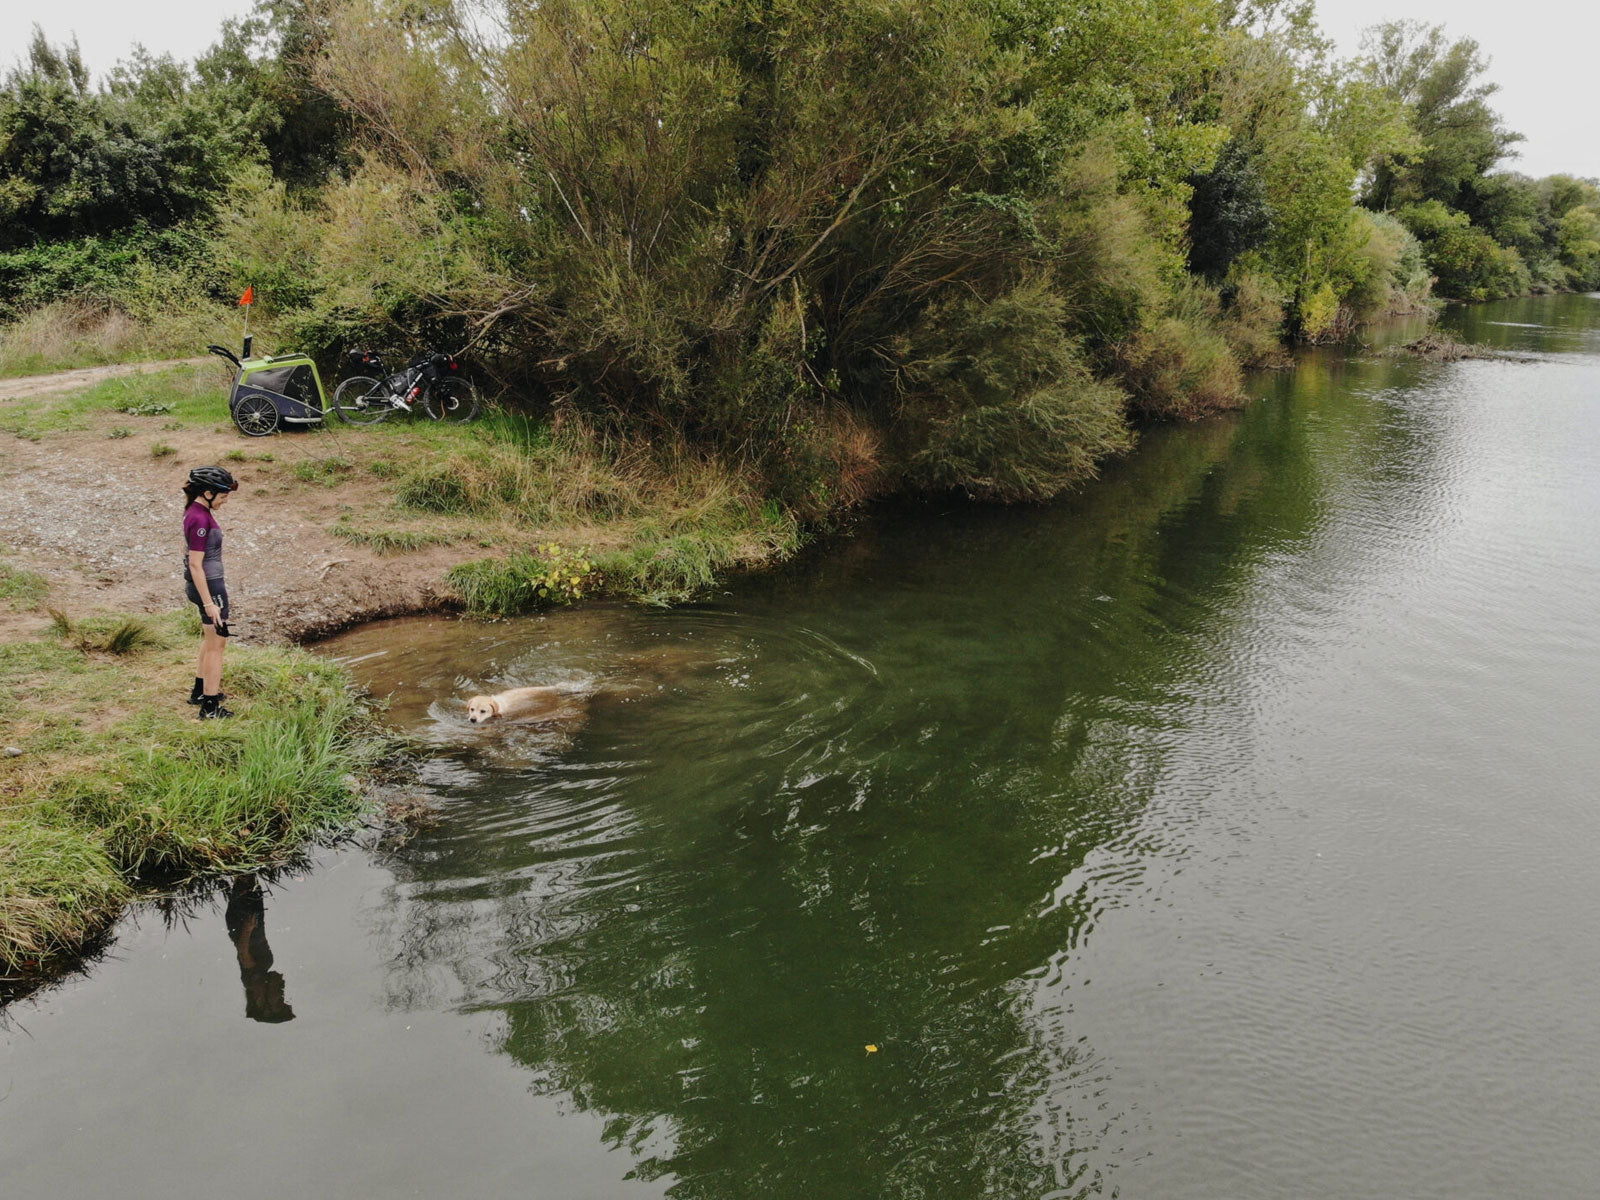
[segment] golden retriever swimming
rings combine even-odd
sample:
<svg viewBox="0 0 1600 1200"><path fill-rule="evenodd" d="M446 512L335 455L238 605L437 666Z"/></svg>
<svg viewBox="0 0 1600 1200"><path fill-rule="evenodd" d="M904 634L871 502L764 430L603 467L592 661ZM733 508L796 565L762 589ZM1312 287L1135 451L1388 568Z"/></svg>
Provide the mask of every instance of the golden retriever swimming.
<svg viewBox="0 0 1600 1200"><path fill-rule="evenodd" d="M497 719L545 715L558 708L567 693L559 687L544 686L511 689L494 695L478 695L468 701L467 715L470 722L476 725Z"/></svg>

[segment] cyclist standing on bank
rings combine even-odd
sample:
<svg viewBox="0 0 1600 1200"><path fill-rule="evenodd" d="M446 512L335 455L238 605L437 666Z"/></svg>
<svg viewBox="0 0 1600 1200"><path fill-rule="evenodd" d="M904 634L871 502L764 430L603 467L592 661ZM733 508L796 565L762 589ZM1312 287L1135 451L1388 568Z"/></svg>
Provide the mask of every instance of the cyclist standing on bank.
<svg viewBox="0 0 1600 1200"><path fill-rule="evenodd" d="M222 706L221 671L228 629L229 605L221 556L222 533L215 514L238 487L230 471L216 466L206 466L193 469L183 490L186 500L183 526L186 549L184 573L187 599L201 610L202 640L196 676L189 703L200 707L200 720L227 718L234 714Z"/></svg>

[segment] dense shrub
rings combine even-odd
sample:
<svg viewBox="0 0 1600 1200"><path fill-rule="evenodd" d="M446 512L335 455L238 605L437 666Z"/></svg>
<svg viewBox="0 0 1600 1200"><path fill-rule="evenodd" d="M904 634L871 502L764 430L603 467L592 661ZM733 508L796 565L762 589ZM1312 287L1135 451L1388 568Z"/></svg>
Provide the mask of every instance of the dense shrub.
<svg viewBox="0 0 1600 1200"><path fill-rule="evenodd" d="M1498 244L1483 230L1472 226L1466 214L1449 208L1436 199L1402 208L1396 215L1421 243L1440 292L1455 299L1483 300L1525 293L1533 280L1518 251Z"/></svg>
<svg viewBox="0 0 1600 1200"><path fill-rule="evenodd" d="M92 92L75 46L63 52L54 48L36 30L27 65L12 69L0 87L0 249L11 250L42 240L85 237L139 226L167 227L208 212L238 154L221 113L180 93L158 108L145 103L146 94L129 72L123 92ZM169 62L145 59L141 62L152 87L172 84L181 71Z"/></svg>
<svg viewBox="0 0 1600 1200"><path fill-rule="evenodd" d="M1224 335L1207 317L1192 315L1162 318L1138 336L1124 349L1124 374L1131 391L1135 410L1145 416L1164 419L1189 417L1240 405L1244 399L1240 369Z"/></svg>
<svg viewBox="0 0 1600 1200"><path fill-rule="evenodd" d="M1097 460L1130 444L1124 416L1125 396L1115 385L1093 378L1076 346L1063 334L1064 302L1036 278L991 301L958 296L925 311L915 326L895 342L897 410L895 432L907 481L914 487L959 489L970 495L1003 500L1046 499L1093 476Z"/></svg>
<svg viewBox="0 0 1600 1200"><path fill-rule="evenodd" d="M1285 294L1269 274L1253 265L1236 264L1221 292L1224 305L1217 327L1242 365L1251 366L1272 361L1282 353Z"/></svg>
<svg viewBox="0 0 1600 1200"><path fill-rule="evenodd" d="M205 235L191 227L160 230L141 228L110 234L40 242L0 252L0 320L10 321L41 306L69 298L89 306L112 306L141 319L150 319L202 302L222 288L222 281L207 264L209 246Z"/></svg>

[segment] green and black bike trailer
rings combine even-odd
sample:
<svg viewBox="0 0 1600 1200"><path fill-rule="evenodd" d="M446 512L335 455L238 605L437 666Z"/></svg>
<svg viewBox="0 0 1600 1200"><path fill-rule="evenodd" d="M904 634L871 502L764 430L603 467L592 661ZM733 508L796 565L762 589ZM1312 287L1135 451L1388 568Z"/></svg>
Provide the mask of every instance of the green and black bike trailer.
<svg viewBox="0 0 1600 1200"><path fill-rule="evenodd" d="M241 432L252 437L268 436L287 426L311 427L323 422L327 399L315 363L307 355L289 354L266 357L239 357L225 347L210 344L208 351L233 363L236 372L229 395L230 415Z"/></svg>

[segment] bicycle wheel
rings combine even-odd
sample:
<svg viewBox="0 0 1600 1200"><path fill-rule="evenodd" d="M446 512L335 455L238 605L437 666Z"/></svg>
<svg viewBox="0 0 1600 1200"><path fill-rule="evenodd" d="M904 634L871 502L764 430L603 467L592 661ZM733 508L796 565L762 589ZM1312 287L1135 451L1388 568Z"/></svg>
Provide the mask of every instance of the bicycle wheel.
<svg viewBox="0 0 1600 1200"><path fill-rule="evenodd" d="M428 416L435 420L454 423L462 423L472 420L479 408L479 399L475 387L468 381L456 378L437 381L429 391L422 404Z"/></svg>
<svg viewBox="0 0 1600 1200"><path fill-rule="evenodd" d="M370 377L354 376L345 380L338 385L333 398L332 410L342 421L354 424L369 424L381 421L394 411L387 394L381 382Z"/></svg>

